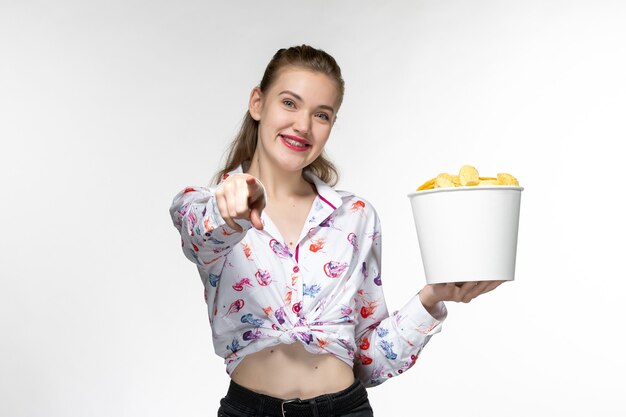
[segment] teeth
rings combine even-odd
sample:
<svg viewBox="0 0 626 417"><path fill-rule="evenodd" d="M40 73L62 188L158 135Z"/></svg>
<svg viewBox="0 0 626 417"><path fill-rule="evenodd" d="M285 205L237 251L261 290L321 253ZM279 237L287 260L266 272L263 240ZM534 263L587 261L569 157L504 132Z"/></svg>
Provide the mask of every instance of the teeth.
<svg viewBox="0 0 626 417"><path fill-rule="evenodd" d="M294 146L301 147L306 147L306 145L302 143L292 140L283 136L283 139L290 144Z"/></svg>

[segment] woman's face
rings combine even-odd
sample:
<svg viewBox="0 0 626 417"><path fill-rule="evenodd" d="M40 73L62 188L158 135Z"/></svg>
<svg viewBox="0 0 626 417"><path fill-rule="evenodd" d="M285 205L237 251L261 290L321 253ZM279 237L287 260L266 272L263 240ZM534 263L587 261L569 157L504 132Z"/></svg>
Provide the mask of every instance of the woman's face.
<svg viewBox="0 0 626 417"><path fill-rule="evenodd" d="M338 110L340 98L335 82L324 74L296 67L285 67L279 71L278 77L266 92L262 93L258 87L254 88L251 94L249 110L252 117L259 122L259 135L257 143L257 152L259 156L287 171L295 171L300 170L312 163L322 152L330 134Z"/></svg>

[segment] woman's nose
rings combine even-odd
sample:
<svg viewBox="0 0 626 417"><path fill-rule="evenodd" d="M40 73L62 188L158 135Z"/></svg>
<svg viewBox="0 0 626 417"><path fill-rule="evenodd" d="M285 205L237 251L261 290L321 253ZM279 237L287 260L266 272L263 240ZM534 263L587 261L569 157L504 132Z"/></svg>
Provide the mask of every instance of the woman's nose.
<svg viewBox="0 0 626 417"><path fill-rule="evenodd" d="M302 113L298 115L294 121L294 125L293 126L295 131L296 131L303 134L307 134L309 131L311 122L309 116L305 113L307 112L302 112Z"/></svg>

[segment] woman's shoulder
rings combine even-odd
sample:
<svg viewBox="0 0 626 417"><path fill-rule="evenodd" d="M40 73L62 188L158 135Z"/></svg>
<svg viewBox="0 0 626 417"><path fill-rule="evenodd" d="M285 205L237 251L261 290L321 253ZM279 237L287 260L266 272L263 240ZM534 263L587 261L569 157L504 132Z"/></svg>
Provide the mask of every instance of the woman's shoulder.
<svg viewBox="0 0 626 417"><path fill-rule="evenodd" d="M374 205L372 204L371 200L365 198L352 192L344 190L336 190L337 194L341 197L343 205L347 211L356 212L362 212L367 215L371 214L371 215L378 218L378 215Z"/></svg>
<svg viewBox="0 0 626 417"><path fill-rule="evenodd" d="M367 199L350 191L336 188L324 182L312 173L307 171L305 174L314 184L320 199L324 201L332 207L335 212L338 208L341 213L354 213L365 214L364 218L377 218L377 213L372 203Z"/></svg>

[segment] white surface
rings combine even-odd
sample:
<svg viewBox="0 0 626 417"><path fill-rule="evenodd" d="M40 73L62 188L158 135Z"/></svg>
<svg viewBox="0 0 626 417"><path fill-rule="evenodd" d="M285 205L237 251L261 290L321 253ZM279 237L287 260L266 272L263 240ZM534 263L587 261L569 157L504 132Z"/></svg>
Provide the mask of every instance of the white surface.
<svg viewBox="0 0 626 417"><path fill-rule="evenodd" d="M521 197L523 187L492 187L472 187L442 188L415 192L409 194L423 267L425 281L429 284L472 281L514 280Z"/></svg>
<svg viewBox="0 0 626 417"><path fill-rule="evenodd" d="M624 158L619 146L626 136L626 4L621 1L376 1L268 2L67 1L47 2L3 0L0 4L0 200L2 228L0 240L0 415L14 417L213 416L229 382L221 359L214 355L200 280L192 264L184 258L167 210L174 194L185 185L207 184L244 113L249 93L273 53L281 47L305 42L325 49L338 59L346 80L346 96L328 146L330 156L344 172L340 186L370 199L381 215L383 231L383 281L390 310L398 308L425 283L407 194L433 175L470 163L483 172L510 171L524 186L515 280L468 304L448 304L449 318L409 372L369 391L377 416L525 416L530 415L625 416L621 375L626 375L625 340L622 333L626 289L624 267Z"/></svg>

